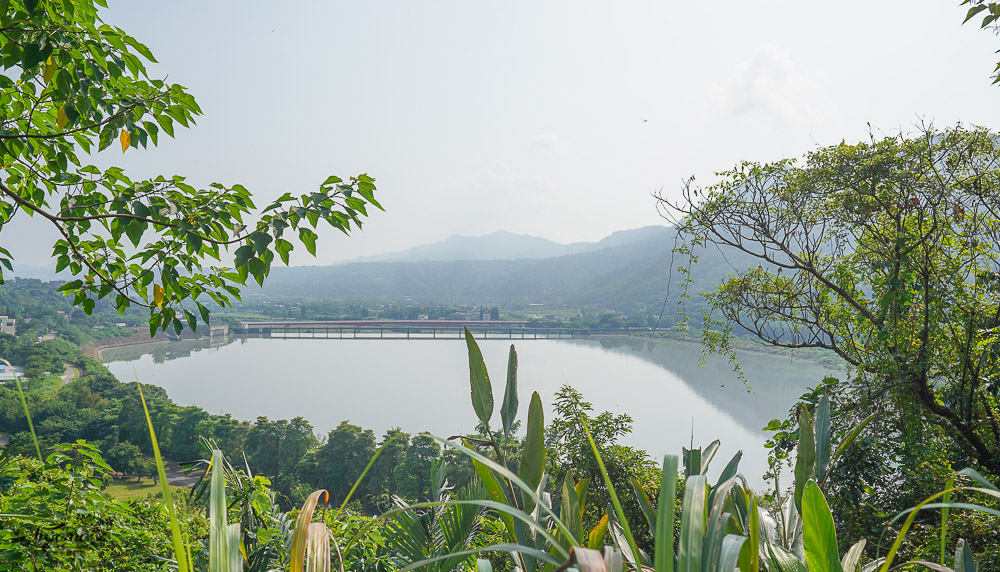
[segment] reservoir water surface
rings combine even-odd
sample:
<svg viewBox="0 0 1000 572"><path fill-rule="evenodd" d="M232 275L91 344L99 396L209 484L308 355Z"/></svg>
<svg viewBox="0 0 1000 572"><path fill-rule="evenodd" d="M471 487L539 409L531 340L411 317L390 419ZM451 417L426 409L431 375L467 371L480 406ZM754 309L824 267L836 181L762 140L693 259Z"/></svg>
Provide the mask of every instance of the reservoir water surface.
<svg viewBox="0 0 1000 572"><path fill-rule="evenodd" d="M102 359L121 381L139 380L165 388L175 402L251 421L260 415L275 419L302 416L323 436L345 419L381 435L394 426L411 433L426 431L443 437L474 431L477 421L471 406L467 346L459 340L376 340L248 339L213 348L201 341L183 341L104 350ZM699 345L687 342L622 338L598 340L515 340L519 361L518 376L521 407L518 418L523 420L532 390L540 392L547 423L553 416L553 397L562 385L574 386L594 408L594 412L628 413L634 421L632 433L622 442L645 450L658 460L666 453L679 454L682 446L702 446L717 438L723 443L713 468L719 471L737 450L743 450L742 472L757 487L766 468L765 426L771 418L784 418L801 393L834 372L827 366L765 352L743 352L738 359L748 382L740 380L727 360L716 356L703 361ZM509 340L479 340L492 379L497 407L503 398Z"/></svg>

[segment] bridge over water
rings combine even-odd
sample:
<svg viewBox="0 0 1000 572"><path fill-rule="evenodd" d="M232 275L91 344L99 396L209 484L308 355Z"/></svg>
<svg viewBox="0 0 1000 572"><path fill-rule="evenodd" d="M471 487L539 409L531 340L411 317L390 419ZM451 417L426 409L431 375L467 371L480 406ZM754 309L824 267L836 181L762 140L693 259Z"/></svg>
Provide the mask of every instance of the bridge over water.
<svg viewBox="0 0 1000 572"><path fill-rule="evenodd" d="M633 332L626 330L593 330L581 328L551 328L530 326L524 321L463 321L441 320L363 320L359 321L276 321L244 322L233 331L237 336L249 338L312 339L464 339L464 331L467 327L476 339L568 339L591 336L626 335Z"/></svg>

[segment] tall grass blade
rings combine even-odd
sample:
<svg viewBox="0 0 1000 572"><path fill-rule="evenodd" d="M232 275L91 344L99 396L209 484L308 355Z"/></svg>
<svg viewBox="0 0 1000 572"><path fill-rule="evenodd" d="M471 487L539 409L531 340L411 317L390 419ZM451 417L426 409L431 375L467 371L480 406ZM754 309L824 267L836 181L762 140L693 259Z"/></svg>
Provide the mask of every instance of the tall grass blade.
<svg viewBox="0 0 1000 572"><path fill-rule="evenodd" d="M950 506L942 508L941 520L940 549L939 564L943 566L945 565L945 559L948 530L948 523L950 510ZM949 490L942 499L944 503L950 503L951 499L951 491ZM947 482L946 489L952 489L954 486L954 477L951 477Z"/></svg>
<svg viewBox="0 0 1000 572"><path fill-rule="evenodd" d="M503 477L519 488L522 495L527 495L540 508L539 513L544 513L559 530L571 538L575 546L579 545L578 539L573 538L569 530L562 521L546 503L539 501L541 500L532 488L510 470L476 451L456 444L444 439L431 435L431 437L445 447L451 448L471 458L490 469L496 474ZM515 514L513 510L509 514Z"/></svg>
<svg viewBox="0 0 1000 572"><path fill-rule="evenodd" d="M170 487L166 476L165 469L149 410L142 391L141 384L137 382L137 386L150 434L155 461L166 507L167 507L175 558L180 572L185 572L193 570L193 563L188 559L181 533L179 521L177 517L175 507L172 501Z"/></svg>
<svg viewBox="0 0 1000 572"><path fill-rule="evenodd" d="M490 468L473 458L473 465L476 472L487 493L491 499L497 502L505 504L511 504L512 502L507 496L503 487ZM509 515L501 513L500 517L511 539L515 539L516 537L513 518Z"/></svg>
<svg viewBox="0 0 1000 572"><path fill-rule="evenodd" d="M19 397L24 411L37 455L40 461L44 461L40 449L39 443L33 424L20 382L19 377L15 374L14 378Z"/></svg>
<svg viewBox="0 0 1000 572"><path fill-rule="evenodd" d="M943 496L958 488L948 488L929 497L916 506L903 512L895 518L899 518L902 514L909 514L898 532L895 540L885 558L885 560L880 568L881 572L888 572L891 567L896 554L901 546L904 538L920 510L938 498ZM954 502L951 506L955 506Z"/></svg>
<svg viewBox="0 0 1000 572"><path fill-rule="evenodd" d="M638 479L633 477L630 481L635 497L643 513L650 531L654 537L656 536L657 516L656 511Z"/></svg>
<svg viewBox="0 0 1000 572"><path fill-rule="evenodd" d="M392 442L404 436L401 432L382 443L369 461L364 469L356 480L334 515L334 519L338 518L345 508L355 492L360 485L364 478L382 453Z"/></svg>
<svg viewBox="0 0 1000 572"><path fill-rule="evenodd" d="M641 567L640 557L640 553L621 504L599 450L593 438L585 421L582 418L580 421L596 460L600 471L607 487L616 515L625 535L629 547L634 559L633 563L636 568Z"/></svg>
<svg viewBox="0 0 1000 572"><path fill-rule="evenodd" d="M971 468L967 468L959 471L957 474L967 476L971 478L979 484L980 486L993 491L993 493L987 493L997 496L995 493L1000 492L1000 489L990 482L977 471Z"/></svg>
<svg viewBox="0 0 1000 572"><path fill-rule="evenodd" d="M421 568L433 563L459 556L466 556L477 555L489 552L517 552L526 554L557 567L563 563L563 562L545 551L517 544L498 544L485 547L470 549L442 555L438 555L415 562L410 563L398 572L404 572Z"/></svg>
<svg viewBox="0 0 1000 572"><path fill-rule="evenodd" d="M476 564L476 572L493 572L492 565L490 561L485 559L477 559Z"/></svg>
<svg viewBox="0 0 1000 572"><path fill-rule="evenodd" d="M817 476L821 488L830 474L830 468L847 448L853 443L868 424L875 418L876 414L873 414L868 417L857 424L840 443L831 457L829 465L825 474Z"/></svg>

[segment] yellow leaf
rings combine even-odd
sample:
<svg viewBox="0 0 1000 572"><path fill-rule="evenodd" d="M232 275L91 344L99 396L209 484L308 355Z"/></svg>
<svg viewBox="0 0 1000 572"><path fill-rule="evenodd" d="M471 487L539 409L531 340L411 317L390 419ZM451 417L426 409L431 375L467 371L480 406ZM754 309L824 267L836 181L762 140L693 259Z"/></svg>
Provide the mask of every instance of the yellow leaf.
<svg viewBox="0 0 1000 572"><path fill-rule="evenodd" d="M55 59L51 56L49 56L45 64L43 72L43 78L45 83L48 84L50 83L57 69L57 65Z"/></svg>
<svg viewBox="0 0 1000 572"><path fill-rule="evenodd" d="M122 147L122 152L124 153L130 145L130 135L128 131L123 129L120 135L120 140Z"/></svg>
<svg viewBox="0 0 1000 572"><path fill-rule="evenodd" d="M85 278L88 283L94 283L94 277L91 275L87 275Z"/></svg>
<svg viewBox="0 0 1000 572"><path fill-rule="evenodd" d="M154 295L154 302L158 308L162 308L163 304L164 296L164 291L161 286L157 284L156 286L155 284L153 289Z"/></svg>
<svg viewBox="0 0 1000 572"><path fill-rule="evenodd" d="M57 126L62 129L67 125L69 121L67 116L64 105L57 110L56 119Z"/></svg>

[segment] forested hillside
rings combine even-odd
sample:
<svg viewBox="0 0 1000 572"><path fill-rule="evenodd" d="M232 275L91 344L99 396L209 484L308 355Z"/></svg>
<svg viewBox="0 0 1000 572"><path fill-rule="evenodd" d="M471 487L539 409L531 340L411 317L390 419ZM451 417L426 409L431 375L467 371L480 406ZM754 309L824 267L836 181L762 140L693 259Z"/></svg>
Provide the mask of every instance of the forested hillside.
<svg viewBox="0 0 1000 572"><path fill-rule="evenodd" d="M570 308L589 306L631 314L658 315L671 284L666 316L674 316L683 291L676 284L685 276L676 270L678 266L687 266L688 255L672 253L677 244L675 230L664 228L641 239L617 245L613 235L606 240L613 245L590 252L540 259L423 261L419 262L365 262L327 267L276 268L262 293L268 296L305 297L339 299L373 299L396 300L409 297L414 300L444 303L475 303L480 301L514 307L530 304L558 305ZM692 268L690 291L693 295L709 288L731 272L730 262L716 250L695 251L700 260ZM696 297L687 304L698 306Z"/></svg>

